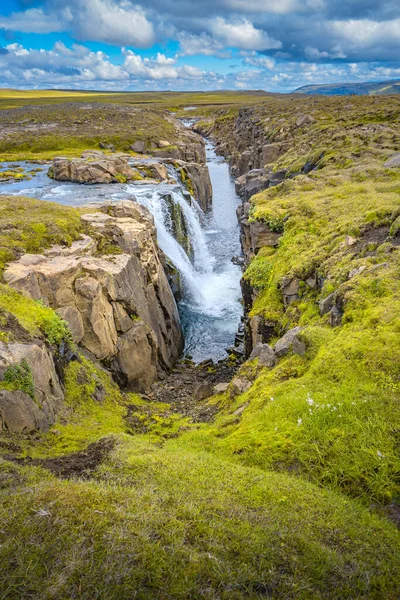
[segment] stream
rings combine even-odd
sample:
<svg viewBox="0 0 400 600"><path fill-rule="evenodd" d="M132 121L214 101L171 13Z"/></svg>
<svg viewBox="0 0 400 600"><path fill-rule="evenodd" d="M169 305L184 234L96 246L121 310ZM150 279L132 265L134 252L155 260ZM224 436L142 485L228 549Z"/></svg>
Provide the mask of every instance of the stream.
<svg viewBox="0 0 400 600"><path fill-rule="evenodd" d="M145 185L138 183L85 185L68 182L56 182L47 176L48 165L43 165L43 170L32 173L32 179L0 183L0 193L30 196L71 206L75 206L105 201L134 200L146 206L154 216L159 246L180 273L181 283L181 298L178 305L186 341L185 352L197 363L210 358L216 361L226 357L226 349L233 345L242 313L240 284L241 268L231 262L232 256L240 255L241 251L236 209L240 201L235 191L234 183L230 176L228 165L224 159L216 155L213 144L206 139L206 154L213 190L212 208L205 214L193 199L188 203L187 193L183 193L181 185L163 183L156 185ZM185 223L192 248L191 258L174 237L171 219L171 202L179 207ZM25 162L3 163L1 170L6 170L18 166L27 171L38 169L38 165ZM168 165L169 174L178 180L174 167Z"/></svg>

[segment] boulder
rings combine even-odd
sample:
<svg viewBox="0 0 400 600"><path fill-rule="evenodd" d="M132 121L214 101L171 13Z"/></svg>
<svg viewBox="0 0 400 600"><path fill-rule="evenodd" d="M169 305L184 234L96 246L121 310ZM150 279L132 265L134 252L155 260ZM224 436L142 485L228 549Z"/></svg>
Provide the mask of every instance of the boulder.
<svg viewBox="0 0 400 600"><path fill-rule="evenodd" d="M140 153L140 154L145 153L145 148L146 150L145 143L142 141L135 141L130 147L133 152Z"/></svg>
<svg viewBox="0 0 400 600"><path fill-rule="evenodd" d="M101 183L115 183L130 180L134 180L137 176L137 171L130 167L126 158L118 154L113 156L95 155L86 153L80 158L73 158L71 159L60 157L55 158L52 165L49 170L49 175L56 180L90 184Z"/></svg>
<svg viewBox="0 0 400 600"><path fill-rule="evenodd" d="M304 127L304 126L313 124L315 121L315 119L310 115L301 115L296 121L296 126L299 127Z"/></svg>
<svg viewBox="0 0 400 600"><path fill-rule="evenodd" d="M335 298L335 293L333 292L319 302L319 307L320 315L322 316L330 312L334 304Z"/></svg>
<svg viewBox="0 0 400 600"><path fill-rule="evenodd" d="M282 288L283 299L285 307L289 306L293 302L297 300L299 296L298 296L300 288L301 280L295 277L288 280L283 283Z"/></svg>
<svg viewBox="0 0 400 600"><path fill-rule="evenodd" d="M228 382L224 383L220 383L213 387L214 394L221 394L225 393L228 389L230 384Z"/></svg>
<svg viewBox="0 0 400 600"><path fill-rule="evenodd" d="M306 348L304 343L298 338L298 334L302 331L302 328L298 326L290 330L281 338L277 342L274 347L274 351L277 357L281 357L287 354L291 349L295 353L301 355L305 353Z"/></svg>
<svg viewBox="0 0 400 600"><path fill-rule="evenodd" d="M264 366L270 367L274 366L276 362L276 358L275 353L272 347L267 344L260 342L258 342L254 348L250 356L251 360L258 358L259 360L259 365Z"/></svg>
<svg viewBox="0 0 400 600"><path fill-rule="evenodd" d="M44 430L48 428L49 424L43 413L33 399L27 394L21 391L14 391L0 390L0 430L5 429L11 433L29 433L37 429Z"/></svg>
<svg viewBox="0 0 400 600"><path fill-rule="evenodd" d="M213 395L213 387L209 383L204 381L200 381L195 384L193 394L195 400L197 401L201 401L206 399Z"/></svg>
<svg viewBox="0 0 400 600"><path fill-rule="evenodd" d="M385 162L383 166L386 168L400 168L400 154L396 154L387 161Z"/></svg>
<svg viewBox="0 0 400 600"><path fill-rule="evenodd" d="M336 306L337 305L333 306L330 312L330 317L329 319L331 327L336 327L341 325L343 315L340 309Z"/></svg>
<svg viewBox="0 0 400 600"><path fill-rule="evenodd" d="M98 358L110 364L116 378L130 389L143 391L156 379L157 373L172 367L183 349L183 337L177 307L162 264L156 241L156 233L152 216L144 207L130 201L123 201L113 204L106 203L98 206L98 212L81 216L95 230L119 248L122 253L111 256L93 256L91 252L92 244L86 244L90 252L81 254L56 254L54 250L48 255L25 255L18 261L10 264L6 270L4 277L8 284L34 299L40 299L60 313L70 326L74 340Z"/></svg>
<svg viewBox="0 0 400 600"><path fill-rule="evenodd" d="M115 152L115 147L113 144L104 142L100 142L99 145L100 148L103 149L107 149L111 151L111 152Z"/></svg>
<svg viewBox="0 0 400 600"><path fill-rule="evenodd" d="M64 396L55 366L53 355L44 343L39 341L30 343L8 343L0 342L0 379L3 379L8 367L19 364L24 360L28 364L31 371L34 386L35 398L33 399L25 393L19 391L11 392L3 391L0 397L0 423L11 431L19 432L37 429L46 430L55 422L56 416L62 406Z"/></svg>
<svg viewBox="0 0 400 600"><path fill-rule="evenodd" d="M234 397L238 395L242 394L249 390L251 386L251 382L250 382L246 379L237 377L236 376L231 383L231 395Z"/></svg>
<svg viewBox="0 0 400 600"><path fill-rule="evenodd" d="M158 146L159 148L163 148L170 147L171 145L171 143L169 141L165 140L159 140L158 142Z"/></svg>
<svg viewBox="0 0 400 600"><path fill-rule="evenodd" d="M281 145L279 144L267 144L262 147L262 164L265 165L275 162L282 154Z"/></svg>

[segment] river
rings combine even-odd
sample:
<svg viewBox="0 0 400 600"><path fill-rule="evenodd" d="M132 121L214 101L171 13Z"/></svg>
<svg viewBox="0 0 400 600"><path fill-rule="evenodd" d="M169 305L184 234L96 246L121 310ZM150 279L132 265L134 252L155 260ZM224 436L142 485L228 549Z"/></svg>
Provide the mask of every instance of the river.
<svg viewBox="0 0 400 600"><path fill-rule="evenodd" d="M212 207L208 213L203 213L195 201L189 204L179 185L163 184L156 185L124 184L83 185L67 182L56 182L47 177L47 168L32 175L32 179L0 184L0 193L24 195L74 206L109 200L132 199L146 206L154 216L160 247L181 274L182 286L182 296L178 305L186 340L185 352L197 363L210 358L216 361L226 357L226 348L232 346L242 313L240 285L241 269L231 261L232 256L240 254L239 228L236 216L236 209L239 203L226 161L215 154L214 147L210 141L206 141L207 162L213 187ZM179 205L183 213L193 249L191 260L173 236L166 196ZM17 164L27 170L35 169L38 165L21 162ZM10 169L10 163L3 163L1 170Z"/></svg>

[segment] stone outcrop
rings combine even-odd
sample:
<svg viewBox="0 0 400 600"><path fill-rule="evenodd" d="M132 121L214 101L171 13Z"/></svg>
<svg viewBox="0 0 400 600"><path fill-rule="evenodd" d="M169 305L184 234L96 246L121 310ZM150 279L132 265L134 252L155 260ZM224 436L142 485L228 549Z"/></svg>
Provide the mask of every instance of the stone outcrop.
<svg viewBox="0 0 400 600"><path fill-rule="evenodd" d="M100 183L115 183L138 179L138 172L129 165L126 156L118 154L112 155L104 155L103 153L95 151L88 151L83 154L81 158L71 158L59 157L55 158L52 165L49 170L49 176L59 181L69 181L79 183L91 184Z"/></svg>
<svg viewBox="0 0 400 600"><path fill-rule="evenodd" d="M235 185L236 191L243 201L246 202L254 195L268 188L279 184L286 178L287 171L283 170L274 172L272 169L266 167L262 169L255 169L243 174L235 180Z"/></svg>
<svg viewBox="0 0 400 600"><path fill-rule="evenodd" d="M188 190L194 197L204 211L208 210L210 207L212 199L212 186L209 171L206 165L192 162L193 163L180 163L180 169L182 181L186 186Z"/></svg>
<svg viewBox="0 0 400 600"><path fill-rule="evenodd" d="M20 390L11 391L5 390L0 390L0 430L4 428L14 433L29 432L37 429L46 430L54 423L57 414L61 408L64 396L57 373L53 355L48 347L40 340L35 340L30 343L16 343L6 344L0 341L0 379L2 380L7 369L25 360L31 371L34 390L34 398Z"/></svg>
<svg viewBox="0 0 400 600"><path fill-rule="evenodd" d="M282 234L281 232L272 231L272 230L268 224L260 221L249 221L249 213L251 205L248 202L238 206L237 211L237 215L241 230L241 243L246 263L249 263L252 257L256 255L262 246L269 246L276 247Z"/></svg>
<svg viewBox="0 0 400 600"><path fill-rule="evenodd" d="M202 137L182 124L171 116L167 115L166 119L170 121L175 131L174 136L174 140L159 140L155 148L151 149L151 154L156 157L168 159L182 160L186 162L192 162L201 164L205 164L206 160L205 145Z"/></svg>
<svg viewBox="0 0 400 600"><path fill-rule="evenodd" d="M143 391L148 388L160 372L172 367L183 349L183 338L177 308L161 262L156 240L156 232L152 216L145 208L131 201L122 201L115 204L105 204L97 206L97 212L82 216L94 234L72 244L71 249L53 248L42 255L25 255L17 262L11 263L3 275L8 284L31 298L40 299L53 308L69 323L75 341L110 368L118 382L133 390ZM108 246L107 255L100 255L96 250L96 239Z"/></svg>

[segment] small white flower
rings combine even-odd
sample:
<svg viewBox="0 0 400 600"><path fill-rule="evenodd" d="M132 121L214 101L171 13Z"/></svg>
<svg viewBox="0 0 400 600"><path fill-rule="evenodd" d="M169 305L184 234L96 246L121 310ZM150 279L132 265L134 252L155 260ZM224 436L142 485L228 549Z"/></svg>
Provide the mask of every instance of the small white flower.
<svg viewBox="0 0 400 600"><path fill-rule="evenodd" d="M384 456L378 449L377 454L380 458L384 457Z"/></svg>
<svg viewBox="0 0 400 600"><path fill-rule="evenodd" d="M297 423L299 427L302 423L302 418L299 418L297 422Z"/></svg>
<svg viewBox="0 0 400 600"><path fill-rule="evenodd" d="M274 402L272 401L274 401L274 397L270 397L270 401Z"/></svg>

